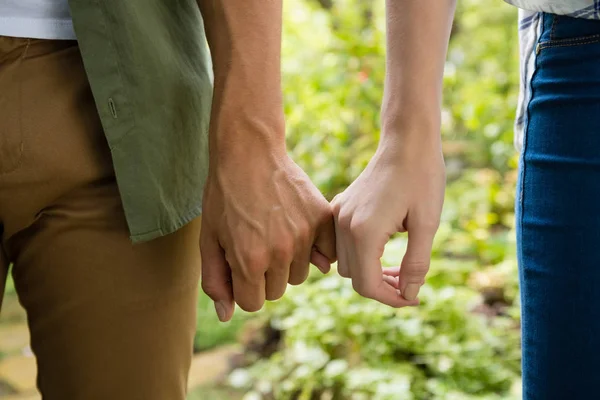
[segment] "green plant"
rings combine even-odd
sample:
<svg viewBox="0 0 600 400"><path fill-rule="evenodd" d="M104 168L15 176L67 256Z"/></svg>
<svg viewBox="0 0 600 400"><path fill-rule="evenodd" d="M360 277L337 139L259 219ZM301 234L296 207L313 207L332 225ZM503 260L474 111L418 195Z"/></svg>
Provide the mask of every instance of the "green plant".
<svg viewBox="0 0 600 400"><path fill-rule="evenodd" d="M433 262L431 277L420 293L421 305L417 308L395 310L360 297L353 290L349 281L335 275L322 278L315 277L311 283L292 288L282 300L266 307L272 326L286 333L281 350L268 359L259 361L245 371L237 370L231 377L231 384L243 387L251 381L253 390L268 399L422 399L473 398L506 399L520 373L519 322L515 315L516 280L501 281L503 309L493 315L488 312L485 296L479 291L467 285L474 270L473 264L452 262L440 259ZM385 263L394 265L404 246L404 238L396 238L386 250ZM505 277L516 274L514 261L508 261L487 271L488 275Z"/></svg>
<svg viewBox="0 0 600 400"><path fill-rule="evenodd" d="M186 400L241 400L243 395L243 394L233 391L230 389L224 388L217 386L203 386L193 389L188 395Z"/></svg>
<svg viewBox="0 0 600 400"><path fill-rule="evenodd" d="M5 285L4 292L5 295L12 295L16 294L16 291L12 277L12 265L10 265L8 269L8 273L7 278Z"/></svg>
<svg viewBox="0 0 600 400"><path fill-rule="evenodd" d="M197 306L197 329L194 342L194 347L196 351L206 350L220 345L235 342L239 332L248 315L241 310L237 308L231 321L224 323L219 321L214 308L213 302L207 295L200 291Z"/></svg>

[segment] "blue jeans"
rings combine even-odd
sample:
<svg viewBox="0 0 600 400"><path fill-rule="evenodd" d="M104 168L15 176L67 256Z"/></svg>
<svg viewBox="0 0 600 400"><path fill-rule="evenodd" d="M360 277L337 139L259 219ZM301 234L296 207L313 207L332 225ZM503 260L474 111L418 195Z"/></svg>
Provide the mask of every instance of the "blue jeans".
<svg viewBox="0 0 600 400"><path fill-rule="evenodd" d="M579 400L600 399L600 116L600 22L546 14L543 19L543 30L538 47L535 72L531 83L532 97L528 107L529 121L524 139L517 202L517 227L522 306L523 396L524 400Z"/></svg>

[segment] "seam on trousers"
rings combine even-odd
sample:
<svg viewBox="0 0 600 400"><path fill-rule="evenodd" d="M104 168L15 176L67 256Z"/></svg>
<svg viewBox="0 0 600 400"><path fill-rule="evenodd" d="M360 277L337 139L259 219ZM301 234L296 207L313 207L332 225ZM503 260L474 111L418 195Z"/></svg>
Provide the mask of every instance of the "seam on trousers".
<svg viewBox="0 0 600 400"><path fill-rule="evenodd" d="M22 78L20 70L19 65L16 67L18 68L17 72L18 76L17 83L18 87L17 98L17 119L19 135L19 158L14 166L6 170L2 171L0 169L0 176L6 175L18 170L22 165L24 146L24 142L23 135L24 137L22 121L23 119L22 111L23 107L22 97ZM24 49L22 53L19 57L16 62L21 65L27 55L31 43L31 39L28 38Z"/></svg>
<svg viewBox="0 0 600 400"><path fill-rule="evenodd" d="M539 43L539 51L547 48L566 47L570 47L583 45L596 43L600 41L600 35L594 35L598 37L590 37L589 39L581 40L574 40L567 43L559 43L547 42Z"/></svg>
<svg viewBox="0 0 600 400"><path fill-rule="evenodd" d="M538 55L535 49L537 46L534 46L533 53L534 60L533 65L534 70L528 83L529 89L529 97L527 100L525 124L523 128L523 141L520 159L521 163L521 171L519 193L519 206L521 210L521 214L519 222L522 226L523 219L524 191L526 171L525 158L527 147L527 142L528 132L530 125L530 108L533 97L534 97L533 82L538 71ZM541 37L540 33L538 40L538 45L539 45ZM521 237L516 238L521 242ZM541 25L543 28L543 20Z"/></svg>
<svg viewBox="0 0 600 400"><path fill-rule="evenodd" d="M534 94L533 83L539 69L538 63L539 61L539 55L536 49L538 47L544 32L544 23L543 18L546 16L542 16L540 23L540 30L537 41L537 45L532 49L534 59L533 66L533 71L530 79L528 83L529 91L529 95L525 112L526 116L525 124L523 128L523 140L520 158L521 168L519 188L518 192L520 197L516 200L519 202L519 208L520 212L517 216L520 228L517 235L517 243L521 244L523 243L522 239L524 207L526 168L525 156L526 156L530 124L531 119L530 114L530 109ZM517 263L521 264L520 256Z"/></svg>
<svg viewBox="0 0 600 400"><path fill-rule="evenodd" d="M544 21L545 15L543 14L541 19L538 33L537 44L532 49L534 59L533 63L533 70L528 84L529 92L529 98L527 99L525 111L526 119L523 129L523 140L520 158L521 166L521 171L519 187L519 213L516 217L518 222L517 237L517 245L518 251L517 258L519 273L519 277L520 283L522 283L523 265L522 259L523 251L523 233L524 207L526 168L525 156L526 156L530 124L531 119L530 114L531 103L534 97L533 82L539 70L538 61L539 63L539 53L536 49L539 45L541 39L544 32ZM523 292L520 284L521 309L523 307ZM523 324L521 324L521 333L523 336ZM522 359L520 367L524 367ZM526 396L527 392L522 394Z"/></svg>

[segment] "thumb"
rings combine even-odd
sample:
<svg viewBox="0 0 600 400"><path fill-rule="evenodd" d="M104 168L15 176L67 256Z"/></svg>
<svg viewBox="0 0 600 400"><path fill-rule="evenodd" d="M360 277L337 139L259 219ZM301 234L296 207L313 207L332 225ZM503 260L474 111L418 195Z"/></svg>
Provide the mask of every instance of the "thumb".
<svg viewBox="0 0 600 400"><path fill-rule="evenodd" d="M334 221L332 217L325 221L318 231L314 243L313 250L311 254L311 263L318 267L321 272L328 273L331 267L331 263L336 261L336 239Z"/></svg>
<svg viewBox="0 0 600 400"><path fill-rule="evenodd" d="M403 297L407 300L415 300L421 287L424 283L426 275L429 269L432 246L435 233L430 233L423 230L414 229L408 231L408 246L399 271L399 287Z"/></svg>
<svg viewBox="0 0 600 400"><path fill-rule="evenodd" d="M230 320L234 311L233 291L231 281L231 274L229 266L225 258L224 252L217 240L214 234L207 229L202 229L200 243L202 263L201 285L203 290L214 302L216 312L220 321L225 322Z"/></svg>

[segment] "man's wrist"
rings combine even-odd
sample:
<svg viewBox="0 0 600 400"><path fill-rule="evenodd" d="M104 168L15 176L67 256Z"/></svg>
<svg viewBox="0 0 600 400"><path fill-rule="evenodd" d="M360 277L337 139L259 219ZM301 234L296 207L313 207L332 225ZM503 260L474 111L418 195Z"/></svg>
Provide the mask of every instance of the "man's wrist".
<svg viewBox="0 0 600 400"><path fill-rule="evenodd" d="M237 162L245 160L250 160L268 155L280 157L286 154L285 131L285 124L283 111L266 110L258 111L252 108L242 106L224 109L213 116L213 122L210 133L210 160L222 163Z"/></svg>

